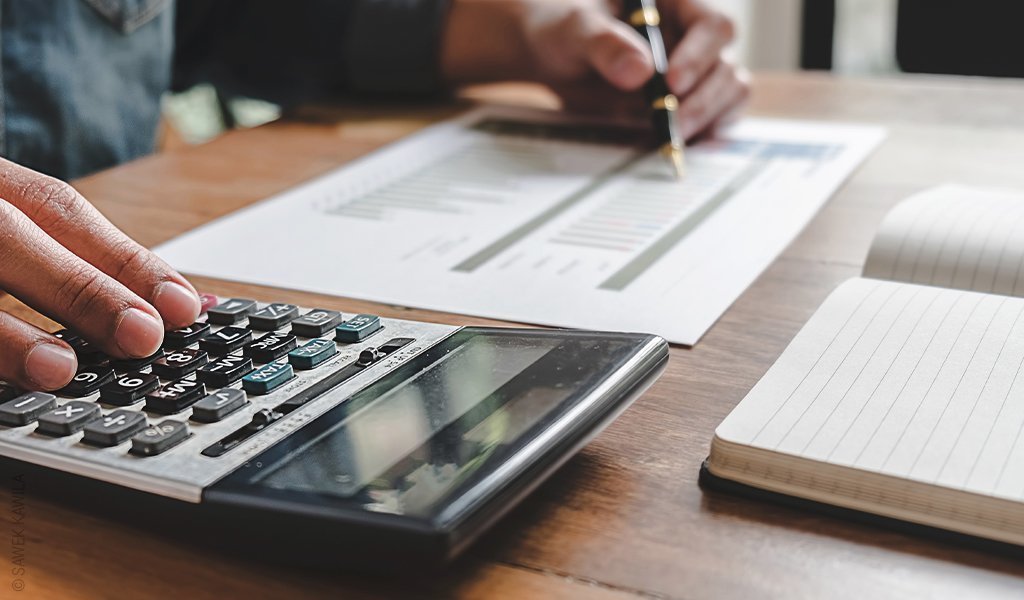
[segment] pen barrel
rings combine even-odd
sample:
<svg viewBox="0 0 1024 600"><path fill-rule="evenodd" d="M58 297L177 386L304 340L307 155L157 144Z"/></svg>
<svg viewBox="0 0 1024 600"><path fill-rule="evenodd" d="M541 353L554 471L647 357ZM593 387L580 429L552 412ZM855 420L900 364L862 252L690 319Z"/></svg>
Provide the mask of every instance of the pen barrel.
<svg viewBox="0 0 1024 600"><path fill-rule="evenodd" d="M653 0L625 0L624 5L626 22L646 40L651 48L655 69L655 73L644 87L645 96L649 103L656 144L662 146L669 144L677 146L681 145L675 122L675 112L678 106L678 101L667 86L666 77L668 65L666 50L660 29L660 15Z"/></svg>
<svg viewBox="0 0 1024 600"><path fill-rule="evenodd" d="M678 100L670 91L664 78L656 74L645 86L645 94L650 102L651 118L656 144L660 146L666 144L679 144L679 140L675 116L678 105Z"/></svg>

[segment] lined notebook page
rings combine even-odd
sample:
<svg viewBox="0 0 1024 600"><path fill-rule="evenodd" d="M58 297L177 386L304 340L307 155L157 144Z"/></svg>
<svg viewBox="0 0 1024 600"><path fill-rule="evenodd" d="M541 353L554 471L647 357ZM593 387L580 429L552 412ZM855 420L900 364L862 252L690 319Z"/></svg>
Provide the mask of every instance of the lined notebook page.
<svg viewBox="0 0 1024 600"><path fill-rule="evenodd" d="M1024 196L1004 191L951 185L936 188L914 196L897 205L885 218L873 242L864 270L864 277L877 278L1001 294L1024 296Z"/></svg>
<svg viewBox="0 0 1024 600"><path fill-rule="evenodd" d="M1024 497L1024 299L867 279L854 279L843 284L831 295L760 382L718 428L716 435L725 441L1016 500Z"/></svg>

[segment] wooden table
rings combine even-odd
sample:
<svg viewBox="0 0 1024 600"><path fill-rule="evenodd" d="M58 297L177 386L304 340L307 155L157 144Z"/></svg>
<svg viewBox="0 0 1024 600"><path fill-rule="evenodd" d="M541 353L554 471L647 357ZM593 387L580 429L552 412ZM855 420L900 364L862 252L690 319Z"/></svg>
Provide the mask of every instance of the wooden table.
<svg viewBox="0 0 1024 600"><path fill-rule="evenodd" d="M758 115L883 123L891 129L888 139L790 248L727 313L695 349L674 348L668 372L644 397L475 547L456 569L427 579L375 578L342 573L312 573L252 564L174 542L160 535L75 511L73 491L59 504L34 496L28 480L25 593L7 596L8 575L0 575L0 596L41 598L177 596L191 598L438 596L531 598L535 597L832 598L1024 596L1024 564L1008 558L778 506L700 490L695 480L714 428L767 369L807 318L839 281L857 275L872 236L885 211L907 194L947 181L1024 186L1024 84L969 79L913 78L886 80L848 80L816 75L762 75L756 79L753 112ZM234 132L206 145L151 157L77 182L81 190L118 224L146 244L154 244L353 159L456 110L449 106L416 110L397 106L317 112L253 130ZM479 319L198 279L200 288L223 295L239 295L458 324L486 322ZM475 96L536 102L537 95L519 87L478 91ZM2 473L5 516L14 493L13 473Z"/></svg>

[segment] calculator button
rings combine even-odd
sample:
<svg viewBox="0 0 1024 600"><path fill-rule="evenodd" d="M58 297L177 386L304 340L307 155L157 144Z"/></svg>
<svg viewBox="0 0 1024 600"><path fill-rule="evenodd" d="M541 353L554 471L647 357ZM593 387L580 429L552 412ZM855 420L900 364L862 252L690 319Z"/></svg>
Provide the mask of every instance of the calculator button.
<svg viewBox="0 0 1024 600"><path fill-rule="evenodd" d="M204 350L215 356L222 356L235 351L252 341L252 333L250 330L236 327L224 327L219 330L205 337L199 341L199 347Z"/></svg>
<svg viewBox="0 0 1024 600"><path fill-rule="evenodd" d="M80 364L93 366L105 364L110 358L98 348L83 339L80 338L70 344L76 355Z"/></svg>
<svg viewBox="0 0 1024 600"><path fill-rule="evenodd" d="M80 368L75 376L67 386L58 392L60 395L68 397L84 397L93 393L108 383L114 380L115 376L113 369L108 367L96 366L86 366Z"/></svg>
<svg viewBox="0 0 1024 600"><path fill-rule="evenodd" d="M134 404L147 394L155 390L159 385L159 381L156 375L136 372L129 372L102 387L100 391L100 400L108 404L123 406Z"/></svg>
<svg viewBox="0 0 1024 600"><path fill-rule="evenodd" d="M197 322L187 327L176 330L166 332L164 342L164 347L172 349L180 349L185 348L197 342L210 333L210 324L202 322Z"/></svg>
<svg viewBox="0 0 1024 600"><path fill-rule="evenodd" d="M300 337L315 338L324 336L341 322L343 316L340 312L323 309L314 309L306 314L298 318L292 322L292 332Z"/></svg>
<svg viewBox="0 0 1024 600"><path fill-rule="evenodd" d="M269 363L285 355L292 350L296 348L297 343L296 336L290 333L278 332L272 332L263 336L243 349L243 354L251 358L256 362L263 363Z"/></svg>
<svg viewBox="0 0 1024 600"><path fill-rule="evenodd" d="M221 304L208 310L207 315L208 322L221 325L233 325L239 323L247 318L249 314L256 310L256 302L249 299L243 299L233 298L225 301Z"/></svg>
<svg viewBox="0 0 1024 600"><path fill-rule="evenodd" d="M116 372L124 372L137 371L151 364L157 360L163 357L165 353L162 348L155 353L147 357L134 359L117 359L111 360L110 365Z"/></svg>
<svg viewBox="0 0 1024 600"><path fill-rule="evenodd" d="M0 381L0 403L13 399L22 394L16 387L9 383Z"/></svg>
<svg viewBox="0 0 1024 600"><path fill-rule="evenodd" d="M269 363L259 368L243 378L242 383L243 387L248 393L260 395L267 394L274 390L293 378L294 374L292 366L287 363Z"/></svg>
<svg viewBox="0 0 1024 600"><path fill-rule="evenodd" d="M215 391L192 406L192 419L199 422L210 423L219 421L243 407L247 404L247 398L244 391L234 388L226 388Z"/></svg>
<svg viewBox="0 0 1024 600"><path fill-rule="evenodd" d="M334 341L322 339L314 339L297 349L291 351L288 355L288 359L292 366L298 369L307 370L312 369L328 360L339 352Z"/></svg>
<svg viewBox="0 0 1024 600"><path fill-rule="evenodd" d="M58 339L59 339L72 346L81 341L83 341L80 335L69 329L62 329L50 335L52 335Z"/></svg>
<svg viewBox="0 0 1024 600"><path fill-rule="evenodd" d="M205 293L201 293L199 296L201 303L201 314L206 314L208 310L220 304L220 301L216 295Z"/></svg>
<svg viewBox="0 0 1024 600"><path fill-rule="evenodd" d="M158 424L150 426L137 433L131 438L132 442L131 453L142 456L153 456L163 453L188 438L189 430L187 423L173 420L164 420Z"/></svg>
<svg viewBox="0 0 1024 600"><path fill-rule="evenodd" d="M271 331L279 329L294 320L298 315L298 308L292 304L274 303L268 305L263 308L256 311L249 315L249 327L256 330L265 331Z"/></svg>
<svg viewBox="0 0 1024 600"><path fill-rule="evenodd" d="M197 378L209 386L214 387L226 387L236 382L255 369L252 359L243 356L229 355L217 359L205 366L197 372Z"/></svg>
<svg viewBox="0 0 1024 600"><path fill-rule="evenodd" d="M153 373L166 380L177 380L192 373L209 362L208 353L202 350L180 349L167 354L162 358L153 363L152 369Z"/></svg>
<svg viewBox="0 0 1024 600"><path fill-rule="evenodd" d="M10 400L0 405L0 423L14 427L26 425L36 421L40 415L57 407L56 397L51 394L39 392L31 392Z"/></svg>
<svg viewBox="0 0 1024 600"><path fill-rule="evenodd" d="M365 339L382 328L379 317L374 315L359 314L335 327L337 341L345 343L354 343Z"/></svg>
<svg viewBox="0 0 1024 600"><path fill-rule="evenodd" d="M145 410L161 414L175 414L187 408L205 396L206 389L203 383L193 380L181 380L164 385L158 390L146 395Z"/></svg>
<svg viewBox="0 0 1024 600"><path fill-rule="evenodd" d="M45 413L39 416L36 432L48 435L60 437L70 435L79 431L88 423L101 414L98 405L89 401L72 400L60 407Z"/></svg>
<svg viewBox="0 0 1024 600"><path fill-rule="evenodd" d="M146 427L146 419L144 414L133 410L117 409L107 415L89 422L84 428L82 442L93 445L106 447L115 446L126 441L139 431Z"/></svg>

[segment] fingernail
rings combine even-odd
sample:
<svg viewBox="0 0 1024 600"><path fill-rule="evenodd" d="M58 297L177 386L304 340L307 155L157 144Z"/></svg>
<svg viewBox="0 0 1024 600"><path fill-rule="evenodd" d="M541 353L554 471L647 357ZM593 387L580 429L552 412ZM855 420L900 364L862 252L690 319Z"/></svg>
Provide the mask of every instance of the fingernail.
<svg viewBox="0 0 1024 600"><path fill-rule="evenodd" d="M51 390L60 388L67 384L74 376L77 369L77 360L75 355L69 348L53 343L43 343L37 345L31 350L26 358L25 368L28 376L34 384L45 390Z"/></svg>
<svg viewBox="0 0 1024 600"><path fill-rule="evenodd" d="M123 353L130 357L146 357L156 352L163 340L163 324L152 316L138 309L132 308L122 312L114 333L115 342Z"/></svg>
<svg viewBox="0 0 1024 600"><path fill-rule="evenodd" d="M200 300L195 293L181 285L173 282L166 282L159 285L153 297L153 305L163 317L169 323L187 325L192 323L199 316L201 307Z"/></svg>

